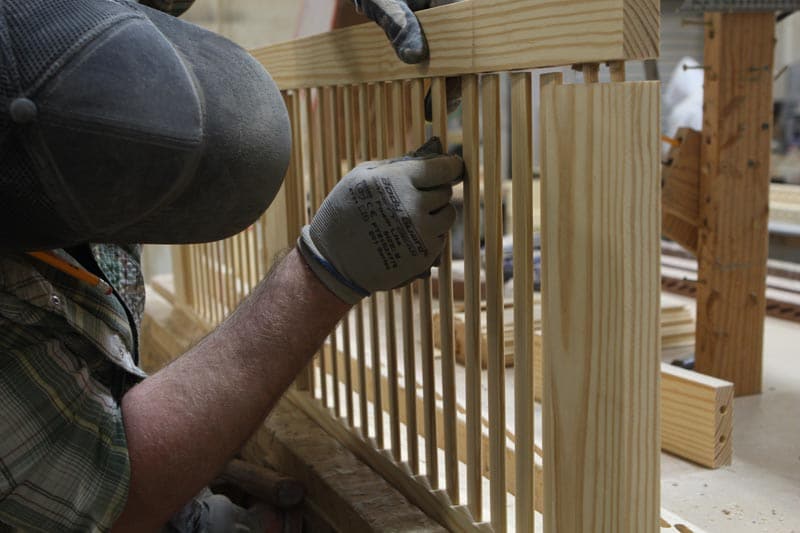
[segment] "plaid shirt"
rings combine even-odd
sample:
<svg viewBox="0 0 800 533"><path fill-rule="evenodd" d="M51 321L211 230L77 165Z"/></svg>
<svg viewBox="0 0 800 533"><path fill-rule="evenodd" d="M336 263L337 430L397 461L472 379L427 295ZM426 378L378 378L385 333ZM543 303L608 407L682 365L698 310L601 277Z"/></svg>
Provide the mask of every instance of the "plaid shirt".
<svg viewBox="0 0 800 533"><path fill-rule="evenodd" d="M136 366L137 334L144 303L144 287L139 264L139 246L91 245L93 257L116 293L109 295L23 254L0 255L0 522L27 531L108 531L124 506L129 486L130 468L120 403L123 393L146 375ZM62 259L79 264L62 249L56 252Z"/></svg>
<svg viewBox="0 0 800 533"><path fill-rule="evenodd" d="M109 531L126 503L130 480L130 465L120 403L124 392L147 375L138 367L138 333L144 306L144 285L140 268L140 246L90 245L96 264L115 292L110 296L24 254L0 254L0 531ZM177 16L189 8L194 0L142 0L144 4ZM79 263L62 249L55 253L75 265Z"/></svg>

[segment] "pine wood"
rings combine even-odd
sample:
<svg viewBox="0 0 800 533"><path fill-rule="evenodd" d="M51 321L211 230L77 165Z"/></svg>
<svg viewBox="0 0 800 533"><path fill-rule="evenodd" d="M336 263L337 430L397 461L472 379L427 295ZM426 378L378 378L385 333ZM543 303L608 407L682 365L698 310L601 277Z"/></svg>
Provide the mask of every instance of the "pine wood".
<svg viewBox="0 0 800 533"><path fill-rule="evenodd" d="M397 346L395 316L395 304L394 291L390 290L384 293L384 318L386 337L385 353L390 385L387 396L388 405L390 437L390 450L395 460L399 461L401 457L400 432L398 409L399 402L397 376ZM387 103L389 95L389 85L378 82L375 86L375 104L376 126L375 131L377 159L387 159L390 155L389 144L390 130L390 115ZM401 154L391 153L396 156Z"/></svg>
<svg viewBox="0 0 800 533"><path fill-rule="evenodd" d="M439 483L438 468L438 451L436 435L436 422L434 396L435 392L435 383L432 322L432 295L430 277L427 277L418 282L419 315L419 323L423 388L426 405L423 420L425 431L425 441L426 473L428 481L433 488L438 488ZM412 123L411 134L411 143L415 148L421 146L426 141L424 107L424 94L423 80L415 79L410 81L410 107Z"/></svg>
<svg viewBox="0 0 800 533"><path fill-rule="evenodd" d="M733 400L733 383L667 364L662 362L660 366L661 378L660 394L661 408L661 450L667 452L709 468L715 468L732 464ZM535 369L542 368L542 333L537 331L534 336ZM537 380L534 388L538 401L542 385L541 380Z"/></svg>
<svg viewBox="0 0 800 533"><path fill-rule="evenodd" d="M443 416L444 461L446 488L451 502L459 504L459 476L456 449L456 430L455 411L456 399L453 318L452 251L450 234L448 233L438 269L438 283L437 288L439 303L440 327L438 336L434 331L434 338L439 341L440 353L444 418ZM437 77L431 81L430 96L432 103L432 134L440 138L445 152L448 148L446 78Z"/></svg>
<svg viewBox="0 0 800 533"><path fill-rule="evenodd" d="M419 474L419 466L416 411L412 408L415 402L415 393L414 386L416 371L414 344L413 296L409 285L400 290L401 300L402 330L403 346L403 366L405 377L405 385L404 404L399 404L398 409L405 407L406 411L410 413L406 421L406 433L405 438L407 454L407 461L411 471L415 474ZM391 82L392 114L394 153L405 153L405 104L403 82Z"/></svg>
<svg viewBox="0 0 800 533"><path fill-rule="evenodd" d="M699 194L701 133L687 128L681 128L676 136L681 145L671 148L665 163L662 167L662 234L680 244L693 253L697 254L697 246L699 218Z"/></svg>
<svg viewBox="0 0 800 533"><path fill-rule="evenodd" d="M492 527L498 532L506 531L505 448L505 389L503 331L502 205L500 141L500 86L498 74L481 76L482 119L484 160L483 173L484 183L486 287L488 356L488 402L490 417L489 432L490 438L489 461L491 470L490 483L490 507Z"/></svg>
<svg viewBox="0 0 800 533"><path fill-rule="evenodd" d="M533 191L532 160L532 82L530 73L516 73L511 75L512 165L512 177L515 192L513 199L515 216L513 218L514 252L514 323L519 325L513 332L515 351L514 400L516 447L515 463L516 491L516 527L518 531L534 531L534 478L533 457L534 439L533 388L530 384L534 383L533 349L534 280L533 265Z"/></svg>
<svg viewBox="0 0 800 533"><path fill-rule="evenodd" d="M658 56L659 4L653 0L576 0L568 3L539 0L510 0L498 3L492 0L465 0L449 5L418 13L430 47L431 59L421 66L407 65L399 60L379 28L370 23L253 50L252 55L263 64L281 89L418 78L428 76L454 76L473 73L517 70L579 63L654 58Z"/></svg>
<svg viewBox="0 0 800 533"><path fill-rule="evenodd" d="M605 530L620 532L657 531L659 500L658 372L659 260L660 225L659 84L650 82L573 85L560 85L545 77L541 91L542 216L543 310L544 353L559 353L544 360L544 407L545 531L562 533Z"/></svg>
<svg viewBox="0 0 800 533"><path fill-rule="evenodd" d="M476 520L482 519L481 449L480 445L481 425L480 319L480 225L480 146L478 78L474 75L462 76L462 109L463 155L465 166L464 201L464 243L465 251L464 294L466 309L465 318L466 428L467 497L469 510Z"/></svg>
<svg viewBox="0 0 800 533"><path fill-rule="evenodd" d="M706 15L705 64L708 69L705 77L703 142L701 146L700 219L698 242L699 279L697 301L696 370L734 382L737 396L759 393L761 389L766 264L768 248L768 208L775 16L771 13L711 13Z"/></svg>

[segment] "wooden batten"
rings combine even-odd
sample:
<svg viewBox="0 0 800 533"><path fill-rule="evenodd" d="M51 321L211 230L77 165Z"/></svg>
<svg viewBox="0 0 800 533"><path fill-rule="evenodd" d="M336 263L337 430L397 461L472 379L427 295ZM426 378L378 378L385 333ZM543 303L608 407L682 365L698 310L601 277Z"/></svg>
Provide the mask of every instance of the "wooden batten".
<svg viewBox="0 0 800 533"><path fill-rule="evenodd" d="M420 65L406 65L398 59L379 27L370 23L253 50L251 54L264 65L281 89L457 75L525 69L582 63L653 58L658 56L659 4L653 0L579 0L566 3L541 0L509 0L499 3L492 0L463 0L463 1L417 13L430 47L431 59Z"/></svg>

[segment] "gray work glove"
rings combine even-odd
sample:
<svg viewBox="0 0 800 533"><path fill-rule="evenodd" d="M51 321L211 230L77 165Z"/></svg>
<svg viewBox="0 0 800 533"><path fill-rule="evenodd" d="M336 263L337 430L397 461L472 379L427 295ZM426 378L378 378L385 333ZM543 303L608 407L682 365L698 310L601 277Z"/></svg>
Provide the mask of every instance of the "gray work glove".
<svg viewBox="0 0 800 533"><path fill-rule="evenodd" d="M298 248L312 270L329 289L345 302L352 304L376 291L396 288L428 274L442 252L444 239L455 219L455 210L451 203L452 186L463 178L463 161L457 156L441 155L442 148L439 139L434 137L416 151L402 158L362 163L345 176L333 189L310 224L303 228L298 243Z"/></svg>
<svg viewBox="0 0 800 533"><path fill-rule="evenodd" d="M426 60L429 55L427 42L421 27L416 17L412 12L451 3L459 0L353 0L357 10L381 26L401 60L407 63L414 64Z"/></svg>
<svg viewBox="0 0 800 533"><path fill-rule="evenodd" d="M424 9L454 3L460 0L353 0L357 10L381 26L401 60L407 63L414 64L426 60L429 56L428 46L422 28L413 12ZM461 101L461 85L459 76L446 79L447 105L447 114L452 113L457 108ZM425 102L426 119L431 120L432 116L432 104L429 92Z"/></svg>

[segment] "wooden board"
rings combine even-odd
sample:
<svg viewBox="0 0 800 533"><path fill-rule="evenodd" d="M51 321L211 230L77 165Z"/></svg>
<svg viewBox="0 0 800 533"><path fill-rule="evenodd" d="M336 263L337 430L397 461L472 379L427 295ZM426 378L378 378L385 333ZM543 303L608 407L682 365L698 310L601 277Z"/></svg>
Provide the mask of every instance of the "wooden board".
<svg viewBox="0 0 800 533"><path fill-rule="evenodd" d="M709 468L715 468L732 464L733 400L733 383L667 364L662 362L660 391L661 407L661 450ZM537 370L542 367L542 341L541 332L536 332L534 339L536 355L534 365ZM542 382L537 378L534 388L536 399L541 401Z"/></svg>
<svg viewBox="0 0 800 533"><path fill-rule="evenodd" d="M660 216L659 83L642 82L575 85L546 84L541 89L542 219L543 312L544 352L560 354L544 360L544 436L545 502L545 531L564 533L603 530L634 533L658 530L659 488L658 363Z"/></svg>
<svg viewBox="0 0 800 533"><path fill-rule="evenodd" d="M658 54L659 4L654 0L576 0L568 2L552 2L545 0L464 0L457 3L423 11L418 14L430 47L430 60L421 65L406 65L398 59L382 31L375 24L369 23L253 50L251 54L264 65L281 89L468 74L612 60L655 58Z"/></svg>
<svg viewBox="0 0 800 533"><path fill-rule="evenodd" d="M699 279L697 301L696 370L734 382L737 396L761 392L766 263L768 248L768 206L775 18L773 13L711 13L706 15L704 118L701 149L700 216L701 223L698 238Z"/></svg>

